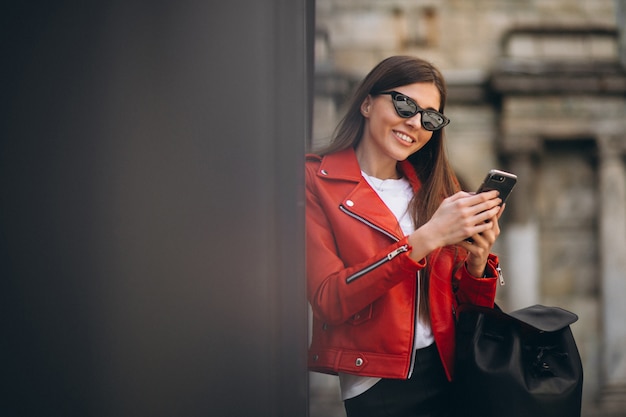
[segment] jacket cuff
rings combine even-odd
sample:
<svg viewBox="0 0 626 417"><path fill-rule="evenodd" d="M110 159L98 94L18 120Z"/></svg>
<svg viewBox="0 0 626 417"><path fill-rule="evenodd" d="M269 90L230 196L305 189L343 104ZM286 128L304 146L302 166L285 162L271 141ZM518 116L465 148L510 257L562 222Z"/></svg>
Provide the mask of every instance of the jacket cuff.
<svg viewBox="0 0 626 417"><path fill-rule="evenodd" d="M408 249L408 251L402 255L402 267L408 270L414 271L422 269L426 266L427 263L426 258L422 258L421 260L417 261L414 260L409 256L413 247L408 243L408 236L406 236L398 242L398 247L406 245Z"/></svg>
<svg viewBox="0 0 626 417"><path fill-rule="evenodd" d="M483 277L484 278L498 278L499 274L499 260L497 256L493 254L490 254L487 263Z"/></svg>
<svg viewBox="0 0 626 417"><path fill-rule="evenodd" d="M475 279L483 279L498 278L499 272L498 268L499 262L497 255L490 254L483 274L481 277L477 277L470 273L467 268L467 264L464 264L463 271L464 269L464 275L468 276Z"/></svg>

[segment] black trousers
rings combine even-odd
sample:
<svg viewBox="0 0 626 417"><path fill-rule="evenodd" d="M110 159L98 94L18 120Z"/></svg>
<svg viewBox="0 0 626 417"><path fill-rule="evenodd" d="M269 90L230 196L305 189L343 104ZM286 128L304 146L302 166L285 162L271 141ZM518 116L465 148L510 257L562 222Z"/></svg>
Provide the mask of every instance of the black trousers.
<svg viewBox="0 0 626 417"><path fill-rule="evenodd" d="M411 378L407 380L383 379L365 392L355 397L344 401L347 417L447 417L451 416L454 399L452 389L452 384L448 381L436 348L434 344L428 347L417 351L414 370Z"/></svg>

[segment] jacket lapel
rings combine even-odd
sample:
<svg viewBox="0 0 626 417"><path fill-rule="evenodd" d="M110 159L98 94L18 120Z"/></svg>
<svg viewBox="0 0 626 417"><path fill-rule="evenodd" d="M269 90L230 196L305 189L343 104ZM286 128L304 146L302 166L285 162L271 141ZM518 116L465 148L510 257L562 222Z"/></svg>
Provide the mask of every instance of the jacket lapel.
<svg viewBox="0 0 626 417"><path fill-rule="evenodd" d="M350 186L346 183L345 194L339 195L341 208L383 230L388 234L399 240L403 237L403 233L394 215L362 176L360 167L353 149L349 148L334 154L327 155L323 158L318 175L330 180L341 180L351 182Z"/></svg>

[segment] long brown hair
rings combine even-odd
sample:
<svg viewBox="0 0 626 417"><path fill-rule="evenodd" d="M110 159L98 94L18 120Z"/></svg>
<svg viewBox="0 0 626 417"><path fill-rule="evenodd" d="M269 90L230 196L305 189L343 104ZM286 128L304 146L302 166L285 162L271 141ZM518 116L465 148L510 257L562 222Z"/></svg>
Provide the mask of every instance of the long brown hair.
<svg viewBox="0 0 626 417"><path fill-rule="evenodd" d="M350 101L345 115L338 125L330 144L317 152L321 155L337 152L351 147L355 148L363 136L365 123L365 119L360 111L361 105L369 94L392 90L394 88L420 82L433 83L440 93L439 112L444 113L447 94L445 81L440 71L430 63L420 58L408 56L392 56L382 61L370 71L357 87ZM434 132L428 143L408 159L421 183L421 187L414 195L409 205L409 210L416 229L428 221L434 214L443 199L459 191L459 183L447 157L444 140L444 129ZM428 279L432 262L428 262L427 267L423 272L421 306L420 315L428 311Z"/></svg>

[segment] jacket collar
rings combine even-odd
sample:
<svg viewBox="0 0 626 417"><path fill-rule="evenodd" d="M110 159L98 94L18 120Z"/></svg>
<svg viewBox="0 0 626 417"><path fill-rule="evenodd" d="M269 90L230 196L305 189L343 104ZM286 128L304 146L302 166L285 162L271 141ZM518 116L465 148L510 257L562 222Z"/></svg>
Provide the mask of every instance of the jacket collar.
<svg viewBox="0 0 626 417"><path fill-rule="evenodd" d="M351 147L344 150L324 156L322 160L318 174L327 178L346 180L356 182L360 182L362 178L361 170L354 149ZM399 169L407 178L416 192L419 189L420 183L414 168L408 160L398 162Z"/></svg>
<svg viewBox="0 0 626 417"><path fill-rule="evenodd" d="M350 148L334 153L326 155L322 160L318 174L327 178L348 180L355 182L359 182L362 176L360 167L354 149L350 147Z"/></svg>

